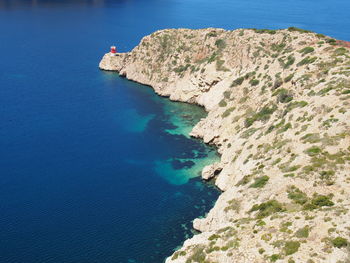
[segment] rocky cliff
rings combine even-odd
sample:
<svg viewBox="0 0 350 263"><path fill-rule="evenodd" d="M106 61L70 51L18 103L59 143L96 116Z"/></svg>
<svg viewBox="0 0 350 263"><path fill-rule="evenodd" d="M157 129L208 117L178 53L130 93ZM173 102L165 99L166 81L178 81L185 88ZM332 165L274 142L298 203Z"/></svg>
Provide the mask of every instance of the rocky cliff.
<svg viewBox="0 0 350 263"><path fill-rule="evenodd" d="M192 130L191 135L202 138L207 143L215 144L221 154L221 161L205 168L202 176L207 179L214 177L215 183L223 192L206 218L194 220L194 228L202 232L185 242L182 248L167 259L166 263L213 262L349 262L350 208L350 54L348 43L296 28L275 31L269 30L240 29L232 31L210 28L200 30L176 29L158 31L142 39L141 43L130 52L104 56L100 64L100 69L117 71L128 79L152 86L157 93L170 99L203 105L208 112L208 116L200 121Z"/></svg>

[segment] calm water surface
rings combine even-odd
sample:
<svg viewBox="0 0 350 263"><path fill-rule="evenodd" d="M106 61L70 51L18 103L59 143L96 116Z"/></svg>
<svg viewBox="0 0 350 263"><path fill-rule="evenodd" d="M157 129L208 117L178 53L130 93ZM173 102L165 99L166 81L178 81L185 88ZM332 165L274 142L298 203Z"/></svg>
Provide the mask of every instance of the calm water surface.
<svg viewBox="0 0 350 263"><path fill-rule="evenodd" d="M219 193L215 188L204 184L196 177L203 166L218 159L214 150L201 142L188 137L188 131L206 113L198 107L169 101L156 96L150 88L127 81L114 74L100 71L97 66L101 57L111 44L116 44L121 51L127 51L136 45L143 36L159 29L185 27L193 28L218 27L229 29L246 27L270 28L300 27L350 41L350 2L346 0L288 0L284 1L270 0L220 0L216 1L198 0L121 0L117 1L89 0L45 0L0 0L0 231L0 263L31 263L45 262L86 263L94 262L115 263L150 263L161 262L191 234L191 220L206 213L212 206Z"/></svg>

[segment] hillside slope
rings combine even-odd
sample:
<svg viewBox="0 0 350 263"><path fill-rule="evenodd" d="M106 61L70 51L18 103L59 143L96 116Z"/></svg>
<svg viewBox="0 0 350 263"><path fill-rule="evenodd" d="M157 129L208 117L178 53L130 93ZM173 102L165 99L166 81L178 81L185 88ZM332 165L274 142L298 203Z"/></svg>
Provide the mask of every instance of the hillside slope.
<svg viewBox="0 0 350 263"><path fill-rule="evenodd" d="M221 161L203 169L203 178L208 179L214 176L215 183L223 192L207 217L194 220L194 228L202 233L186 241L181 249L167 259L166 263L197 262L349 262L350 218L350 53L346 43L317 34L294 28L279 31L244 29L231 31L209 28L200 30L174 29L158 31L143 38L140 44L128 53L120 53L115 56L106 54L100 63L100 69L117 71L128 79L152 86L157 93L175 100L203 105L209 114L194 127L190 135L202 138L206 143L215 144L221 155Z"/></svg>

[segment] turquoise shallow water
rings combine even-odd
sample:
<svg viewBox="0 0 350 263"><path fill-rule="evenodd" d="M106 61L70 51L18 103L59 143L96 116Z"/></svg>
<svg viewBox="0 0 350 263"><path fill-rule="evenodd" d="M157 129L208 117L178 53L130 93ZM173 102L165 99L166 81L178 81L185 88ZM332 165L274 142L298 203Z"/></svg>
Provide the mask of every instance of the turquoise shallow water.
<svg viewBox="0 0 350 263"><path fill-rule="evenodd" d="M267 28L280 28L296 26L350 41L349 29L350 25L350 2L345 0L325 1L286 0L248 1L150 0L1 0L0 5L0 164L0 262L11 263L65 262L69 263L124 262L150 263L161 262L191 234L191 220L204 215L211 208L219 193L214 187L202 183L197 176L203 166L218 159L215 150L188 136L189 129L206 114L201 108L186 104L171 102L155 95L152 89L123 79L112 73L100 71L97 67L100 58L110 45L116 44L121 51L130 51L143 36L159 29L183 27L196 28L213 26L229 29L246 27Z"/></svg>

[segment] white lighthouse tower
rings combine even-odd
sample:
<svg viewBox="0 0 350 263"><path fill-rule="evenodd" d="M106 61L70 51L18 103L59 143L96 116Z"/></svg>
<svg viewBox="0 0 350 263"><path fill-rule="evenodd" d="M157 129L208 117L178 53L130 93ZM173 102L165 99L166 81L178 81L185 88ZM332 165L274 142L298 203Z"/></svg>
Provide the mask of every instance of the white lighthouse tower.
<svg viewBox="0 0 350 263"><path fill-rule="evenodd" d="M111 46L110 51L110 55L112 56L116 56L117 52L117 50L116 46Z"/></svg>

